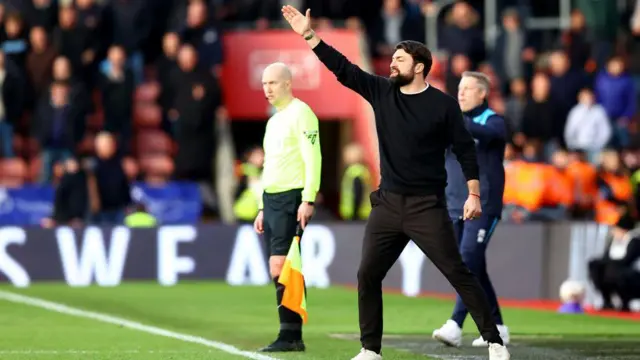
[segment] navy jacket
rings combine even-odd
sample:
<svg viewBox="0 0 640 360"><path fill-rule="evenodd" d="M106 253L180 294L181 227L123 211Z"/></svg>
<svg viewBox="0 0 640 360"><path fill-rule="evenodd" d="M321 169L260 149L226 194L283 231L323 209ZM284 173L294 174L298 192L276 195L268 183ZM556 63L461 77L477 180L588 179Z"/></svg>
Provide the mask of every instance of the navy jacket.
<svg viewBox="0 0 640 360"><path fill-rule="evenodd" d="M477 157L480 172L481 200L483 214L493 216L500 217L502 210L505 175L503 162L507 136L507 130L504 118L491 111L486 103L464 114L465 122L476 143ZM464 204L468 197L468 189L466 179L462 172L460 165L450 147L445 154L446 159L447 183L446 192L447 202L450 218L455 219L462 217Z"/></svg>

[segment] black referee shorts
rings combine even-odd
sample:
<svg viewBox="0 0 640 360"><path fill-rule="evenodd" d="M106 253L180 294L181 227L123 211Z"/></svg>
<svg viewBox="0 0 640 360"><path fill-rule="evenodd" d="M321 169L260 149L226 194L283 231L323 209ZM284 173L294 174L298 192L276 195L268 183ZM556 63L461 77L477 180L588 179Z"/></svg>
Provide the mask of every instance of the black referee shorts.
<svg viewBox="0 0 640 360"><path fill-rule="evenodd" d="M297 211L302 201L301 188L278 193L263 193L263 217L264 237L267 251L270 257L280 255L286 256L296 232L297 222Z"/></svg>

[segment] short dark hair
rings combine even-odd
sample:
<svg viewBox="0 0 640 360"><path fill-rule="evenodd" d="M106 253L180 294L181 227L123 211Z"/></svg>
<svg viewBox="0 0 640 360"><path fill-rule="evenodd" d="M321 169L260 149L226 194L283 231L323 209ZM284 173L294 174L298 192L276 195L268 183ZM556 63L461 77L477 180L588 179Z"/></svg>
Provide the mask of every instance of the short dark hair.
<svg viewBox="0 0 640 360"><path fill-rule="evenodd" d="M432 55L429 49L422 43L417 41L409 40L399 42L395 47L395 50L403 50L412 57L415 64L420 63L424 64L424 76L426 77L429 73L431 69L433 62Z"/></svg>

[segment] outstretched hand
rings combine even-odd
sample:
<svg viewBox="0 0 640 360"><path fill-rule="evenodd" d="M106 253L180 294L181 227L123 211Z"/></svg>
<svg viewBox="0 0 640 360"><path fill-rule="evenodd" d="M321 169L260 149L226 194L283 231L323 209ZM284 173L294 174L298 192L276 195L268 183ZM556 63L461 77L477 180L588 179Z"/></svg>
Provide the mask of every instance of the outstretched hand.
<svg viewBox="0 0 640 360"><path fill-rule="evenodd" d="M295 8L289 5L287 5L282 7L282 12L283 16L287 21L291 27L297 34L302 35L306 33L311 30L311 22L310 9L306 9L306 14L304 15L299 11Z"/></svg>

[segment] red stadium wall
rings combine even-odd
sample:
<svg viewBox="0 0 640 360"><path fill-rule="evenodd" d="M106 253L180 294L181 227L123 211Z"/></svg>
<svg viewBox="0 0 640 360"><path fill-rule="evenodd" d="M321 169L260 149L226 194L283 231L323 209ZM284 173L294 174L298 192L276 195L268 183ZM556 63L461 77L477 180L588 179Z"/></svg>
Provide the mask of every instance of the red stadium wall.
<svg viewBox="0 0 640 360"><path fill-rule="evenodd" d="M353 140L361 144L366 150L368 163L378 179L377 140L371 106L353 91L341 85L330 71L321 63L303 40L297 34L284 30L268 30L264 31L232 31L225 34L223 39L225 58L221 80L227 110L232 119L264 119L270 116L270 106L265 99L261 84L261 73L268 64L278 61L286 63L290 66L294 75L294 94L309 105L321 120L340 119L344 121L352 121L354 130ZM352 62L370 71L366 65L367 61L360 46L361 35L355 31L345 30L318 31L323 39L340 51Z"/></svg>

